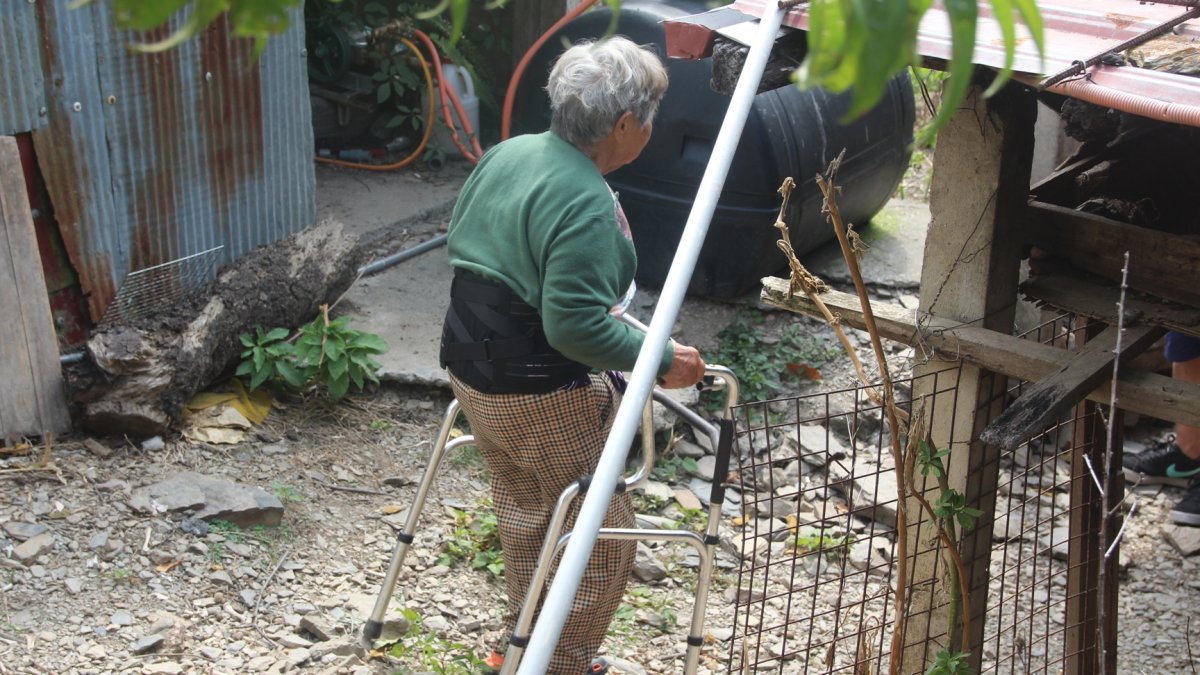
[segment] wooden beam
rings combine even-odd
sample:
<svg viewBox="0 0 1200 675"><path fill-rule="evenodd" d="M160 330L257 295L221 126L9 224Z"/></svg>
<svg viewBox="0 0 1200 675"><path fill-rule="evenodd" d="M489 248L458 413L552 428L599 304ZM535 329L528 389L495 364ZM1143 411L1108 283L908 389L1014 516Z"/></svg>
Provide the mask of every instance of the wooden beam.
<svg viewBox="0 0 1200 675"><path fill-rule="evenodd" d="M1022 284L1020 288L1023 295L1032 301L1096 320L1109 325L1117 325L1117 309L1120 298L1120 287L1099 278L1072 270L1041 271ZM1131 290L1125 297L1126 316L1139 322L1193 335L1200 336L1200 308L1186 306L1136 292Z"/></svg>
<svg viewBox="0 0 1200 675"><path fill-rule="evenodd" d="M1115 325L1093 338L1064 366L1027 389L979 435L982 441L998 446L1003 450L1012 450L1041 432L1062 413L1084 399L1085 395L1106 381L1111 381L1114 358L1120 364L1142 352L1162 336L1164 329L1150 326L1136 326L1126 330L1123 337ZM1118 352L1118 337L1121 338Z"/></svg>
<svg viewBox="0 0 1200 675"><path fill-rule="evenodd" d="M982 328L924 316L918 321L913 311L896 305L872 304L875 319L882 337L907 344L917 349L919 359L937 355L950 360L961 359L986 369L1029 382L1036 382L1066 366L1072 354L1062 349ZM1153 373L1126 371L1119 374L1117 393L1121 409L1159 419L1200 427L1200 385L1184 382ZM817 317L821 315L815 304L806 296L799 295L787 299L788 280L764 277L761 298L765 304L796 313ZM830 290L820 298L845 325L865 331L860 302L857 296ZM1087 400L1108 404L1111 393L1108 383L1104 383L1087 393Z"/></svg>
<svg viewBox="0 0 1200 675"><path fill-rule="evenodd" d="M1063 207L1035 201L1031 203L1021 231L1023 241L1069 261L1074 267L1113 281L1120 281L1126 250L1130 255L1128 282L1130 287L1194 306L1200 306L1200 290L1186 271L1193 269L1196 260L1200 260L1200 242L1156 230L1132 225Z"/></svg>
<svg viewBox="0 0 1200 675"><path fill-rule="evenodd" d="M70 424L61 377L57 336L54 327L17 143L13 137L0 136L0 317L0 379L0 444L21 435L37 435L68 430Z"/></svg>
<svg viewBox="0 0 1200 675"><path fill-rule="evenodd" d="M989 99L976 86L939 133L930 183L930 220L922 261L919 309L923 314L958 323L978 323L982 329L1009 332L1014 318L1022 243L1010 234L1027 209L1037 102L1032 90L1011 85ZM970 606L970 631L965 637L969 668L980 670L991 564L991 539L1000 463L999 449L978 441L978 433L1004 410L1006 379L971 364L947 363L935 357L914 366L913 399L923 401L929 442L949 452L944 482L964 498L966 504L983 512L970 531L959 531L958 547ZM906 627L902 672L923 672L929 667L928 643L950 644L959 627L949 625L944 553L927 543L937 538L914 497L907 502L910 518L907 539L914 558L909 617ZM931 504L943 495L939 479L916 476L917 488ZM937 386L937 372L956 366L955 386L949 392Z"/></svg>

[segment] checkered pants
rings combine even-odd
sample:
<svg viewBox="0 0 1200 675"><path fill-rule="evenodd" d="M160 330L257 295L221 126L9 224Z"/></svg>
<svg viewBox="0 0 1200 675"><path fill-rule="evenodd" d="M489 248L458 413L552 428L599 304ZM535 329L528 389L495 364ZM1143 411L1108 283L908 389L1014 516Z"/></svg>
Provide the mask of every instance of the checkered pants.
<svg viewBox="0 0 1200 675"><path fill-rule="evenodd" d="M595 470L621 397L607 376L592 374L589 386L537 395L480 393L450 376L453 389L469 421L477 443L492 474L491 485L505 563L505 577L508 600L507 630L510 635L537 563L538 556L556 502L567 485ZM548 669L550 675L584 675L600 646L622 597L635 557L635 541L597 540ZM634 512L629 495L614 495L604 522L605 527L635 527ZM581 495L571 506L564 527L572 529L583 499Z"/></svg>

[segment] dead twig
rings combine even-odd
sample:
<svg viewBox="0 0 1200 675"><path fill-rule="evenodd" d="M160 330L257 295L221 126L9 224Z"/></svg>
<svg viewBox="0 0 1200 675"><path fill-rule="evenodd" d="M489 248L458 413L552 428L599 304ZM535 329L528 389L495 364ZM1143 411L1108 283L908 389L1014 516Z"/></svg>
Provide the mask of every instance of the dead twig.
<svg viewBox="0 0 1200 675"><path fill-rule="evenodd" d="M250 624L256 626L257 617L262 600L271 583L281 567L286 560L291 549L287 548L281 553L272 570L264 582L255 601L254 607L251 613Z"/></svg>
<svg viewBox="0 0 1200 675"><path fill-rule="evenodd" d="M895 399L891 378L858 260L863 248L853 243L841 218L837 202L835 180L837 171L845 154L844 149L823 174L815 178L824 198L823 209L833 227L862 304L864 321L868 330L880 373L883 405L891 435L891 449L896 470L911 475L909 467L911 460L905 453L900 440L905 431ZM897 481L897 579L894 594L897 613L893 628L889 668L890 672L899 672L902 660L908 601L908 565L907 500L908 484L902 479ZM906 415L903 424L908 422Z"/></svg>
<svg viewBox="0 0 1200 675"><path fill-rule="evenodd" d="M821 279L811 273L799 262L790 243L789 231L784 218L788 201L795 184L791 177L786 177L778 192L784 197L774 226L782 234L777 246L785 255L789 263L790 273L788 296L789 300L798 289L804 291L818 308L829 324L834 330L844 350L850 359L859 378L866 387L867 396L877 405L883 405L883 398L874 387L854 347L850 342L842 327L840 317L834 315L819 296L830 289Z"/></svg>
<svg viewBox="0 0 1200 675"><path fill-rule="evenodd" d="M354 493L372 495L386 495L387 493L378 490L367 488L360 488L345 486L341 486L333 484L324 484L323 486L332 490Z"/></svg>

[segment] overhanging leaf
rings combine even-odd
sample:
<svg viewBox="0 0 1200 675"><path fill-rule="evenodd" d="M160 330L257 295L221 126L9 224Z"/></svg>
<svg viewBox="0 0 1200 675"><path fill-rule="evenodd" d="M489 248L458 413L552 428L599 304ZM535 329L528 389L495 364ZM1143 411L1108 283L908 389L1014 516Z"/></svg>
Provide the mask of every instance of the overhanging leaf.
<svg viewBox="0 0 1200 675"><path fill-rule="evenodd" d="M1005 63L1000 73L985 92L984 97L990 97L1001 89L1011 76L1015 56L1016 36L1012 0L991 0L993 13L1002 33L1005 50Z"/></svg>
<svg viewBox="0 0 1200 675"><path fill-rule="evenodd" d="M937 114L931 124L917 141L918 145L927 144L941 127L950 119L964 99L971 84L974 67L973 60L978 10L975 0L946 0L944 4L950 18L952 38L952 56L949 70L950 76L944 89L942 102Z"/></svg>

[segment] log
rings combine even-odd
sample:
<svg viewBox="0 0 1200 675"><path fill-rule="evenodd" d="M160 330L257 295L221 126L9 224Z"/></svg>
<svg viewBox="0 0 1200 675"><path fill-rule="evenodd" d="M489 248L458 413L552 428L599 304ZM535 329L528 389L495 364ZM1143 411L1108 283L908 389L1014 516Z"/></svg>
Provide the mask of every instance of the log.
<svg viewBox="0 0 1200 675"><path fill-rule="evenodd" d="M212 283L170 309L122 324L99 326L86 345L90 360L68 370L68 382L81 424L98 433L149 436L163 433L180 419L184 404L196 393L226 373L241 358L239 335L257 326L293 328L314 319L322 304L332 303L354 283L367 252L357 246L357 238L343 233L341 223L327 221L255 250L223 269Z"/></svg>

